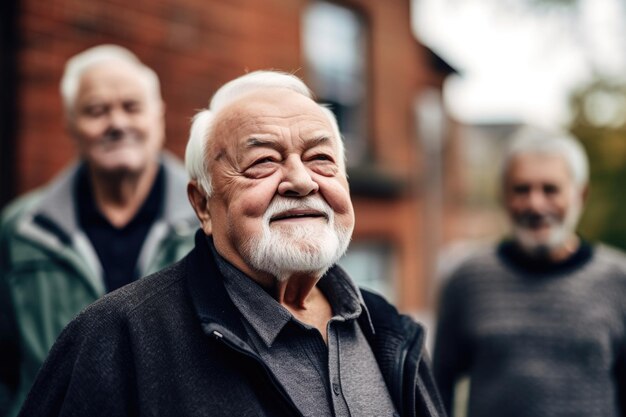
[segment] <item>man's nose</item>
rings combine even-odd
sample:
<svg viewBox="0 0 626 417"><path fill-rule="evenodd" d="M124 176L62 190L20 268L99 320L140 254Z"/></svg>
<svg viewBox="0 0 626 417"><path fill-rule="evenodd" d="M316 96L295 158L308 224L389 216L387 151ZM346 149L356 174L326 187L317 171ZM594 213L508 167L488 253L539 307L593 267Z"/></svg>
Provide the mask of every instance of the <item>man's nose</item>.
<svg viewBox="0 0 626 417"><path fill-rule="evenodd" d="M112 109L109 115L109 119L110 127L114 129L123 129L128 127L129 119L128 114L121 109Z"/></svg>
<svg viewBox="0 0 626 417"><path fill-rule="evenodd" d="M536 190L534 189L529 192L528 197L528 204L530 208L537 210L541 210L545 207L547 200L545 195L542 190Z"/></svg>
<svg viewBox="0 0 626 417"><path fill-rule="evenodd" d="M293 155L288 157L283 167L283 177L281 182L278 187L278 193L283 196L290 197L304 197L317 192L319 190L319 186L313 179L299 156Z"/></svg>

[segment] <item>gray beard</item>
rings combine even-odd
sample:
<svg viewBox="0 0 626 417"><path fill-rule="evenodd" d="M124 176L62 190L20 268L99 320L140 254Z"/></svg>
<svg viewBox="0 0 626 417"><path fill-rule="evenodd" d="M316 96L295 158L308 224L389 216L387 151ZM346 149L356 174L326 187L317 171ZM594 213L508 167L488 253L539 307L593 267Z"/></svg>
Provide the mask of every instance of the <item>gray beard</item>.
<svg viewBox="0 0 626 417"><path fill-rule="evenodd" d="M552 250L556 249L563 246L571 236L575 233L578 222L582 213L582 204L574 203L573 202L562 223L556 223L551 226L552 228L549 238L544 242L540 242L532 236L532 233L528 231L526 227L519 225L514 225L514 232L517 242L524 251L531 256L539 258L543 257L547 258Z"/></svg>

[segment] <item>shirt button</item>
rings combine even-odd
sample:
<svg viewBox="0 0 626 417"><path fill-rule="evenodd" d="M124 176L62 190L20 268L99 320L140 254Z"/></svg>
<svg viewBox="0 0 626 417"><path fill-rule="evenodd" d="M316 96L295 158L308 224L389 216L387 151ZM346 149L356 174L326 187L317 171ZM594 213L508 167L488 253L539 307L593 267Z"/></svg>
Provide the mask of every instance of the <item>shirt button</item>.
<svg viewBox="0 0 626 417"><path fill-rule="evenodd" d="M335 395L339 395L341 391L340 390L340 385L337 383L332 383L332 388Z"/></svg>

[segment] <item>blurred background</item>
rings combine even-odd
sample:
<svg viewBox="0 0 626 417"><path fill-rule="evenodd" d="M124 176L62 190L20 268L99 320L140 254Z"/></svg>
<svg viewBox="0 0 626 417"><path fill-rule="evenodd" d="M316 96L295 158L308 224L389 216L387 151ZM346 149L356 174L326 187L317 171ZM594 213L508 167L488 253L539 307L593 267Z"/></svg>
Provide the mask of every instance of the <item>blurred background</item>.
<svg viewBox="0 0 626 417"><path fill-rule="evenodd" d="M404 311L428 320L437 281L474 247L496 241L506 233L506 221L498 205L498 158L510 135L525 124L564 128L578 135L590 154L592 169L592 195L580 229L584 237L626 248L626 216L622 215L626 167L626 3L621 0L314 0L6 0L0 3L0 207L17 195L45 183L76 155L65 130L58 84L67 58L95 44L114 43L131 49L160 76L167 113L167 148L182 157L192 114L206 105L217 86L245 72L260 69L279 69L297 74L311 86L320 101L330 104L337 115L347 146L351 191L358 219L350 251L342 263L360 283L384 293Z"/></svg>

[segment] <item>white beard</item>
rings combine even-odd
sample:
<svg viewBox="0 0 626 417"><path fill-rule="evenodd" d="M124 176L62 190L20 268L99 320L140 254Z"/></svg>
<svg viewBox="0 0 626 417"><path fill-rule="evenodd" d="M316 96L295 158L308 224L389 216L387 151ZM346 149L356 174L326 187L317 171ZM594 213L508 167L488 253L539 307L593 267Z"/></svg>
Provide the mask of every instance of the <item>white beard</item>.
<svg viewBox="0 0 626 417"><path fill-rule="evenodd" d="M334 212L326 202L319 196L312 196L300 199L286 198L277 196L272 201L265 213L263 219L263 227L261 236L254 236L249 239L244 246L244 253L251 267L257 270L272 274L280 281L286 281L294 272L312 272L320 277L341 258L347 249L352 235L352 228L344 228L335 224ZM327 221L322 225L322 221L303 225L297 224L272 227L269 220L277 214L291 209L312 209L324 213Z"/></svg>
<svg viewBox="0 0 626 417"><path fill-rule="evenodd" d="M535 236L532 231L521 225L514 225L514 234L518 242L525 251L532 254L546 253L552 250L562 247L575 232L580 218L582 214L582 202L578 201L573 201L562 222L560 222L556 219L550 217L550 231L547 239L540 239Z"/></svg>

